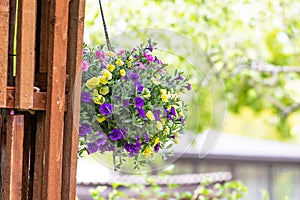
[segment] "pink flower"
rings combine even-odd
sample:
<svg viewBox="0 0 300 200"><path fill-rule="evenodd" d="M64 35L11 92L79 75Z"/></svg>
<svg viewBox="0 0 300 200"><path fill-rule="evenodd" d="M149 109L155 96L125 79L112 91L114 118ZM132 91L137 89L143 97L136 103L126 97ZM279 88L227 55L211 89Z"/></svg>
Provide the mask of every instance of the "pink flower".
<svg viewBox="0 0 300 200"><path fill-rule="evenodd" d="M95 53L96 58L98 58L102 61L105 61L107 58L107 56L105 52L99 50L98 49Z"/></svg>
<svg viewBox="0 0 300 200"><path fill-rule="evenodd" d="M126 57L125 52L125 50L119 50L117 54L118 55L122 55L123 58Z"/></svg>
<svg viewBox="0 0 300 200"><path fill-rule="evenodd" d="M83 60L82 61L82 71L87 71L89 67L89 63L87 61Z"/></svg>
<svg viewBox="0 0 300 200"><path fill-rule="evenodd" d="M143 52L143 55L149 60L147 61L153 62L154 60L153 56L149 54L148 54L145 52Z"/></svg>
<svg viewBox="0 0 300 200"><path fill-rule="evenodd" d="M142 62L138 62L138 68L140 69L144 69L145 67Z"/></svg>

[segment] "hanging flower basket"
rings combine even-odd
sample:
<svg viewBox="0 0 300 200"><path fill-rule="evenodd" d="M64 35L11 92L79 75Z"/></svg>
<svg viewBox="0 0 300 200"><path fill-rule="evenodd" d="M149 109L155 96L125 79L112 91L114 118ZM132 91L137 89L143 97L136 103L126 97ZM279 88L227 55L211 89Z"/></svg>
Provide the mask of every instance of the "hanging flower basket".
<svg viewBox="0 0 300 200"><path fill-rule="evenodd" d="M102 153L112 151L114 156L114 165L117 170L121 167L121 162L132 156L135 160L135 168L145 164L154 158L156 153L163 149L168 149L178 140L178 136L183 130L185 126L185 118L183 114L184 104L178 94L191 89L188 79L184 77L182 72L175 71L172 75L167 73L167 64L158 59L153 53L155 45L150 39L147 45L143 45L129 50L105 51L103 46L94 49L85 47L83 51L82 76L81 111L80 125L79 134L80 138L79 145L79 155L86 151L89 155L98 152ZM119 157L118 162L116 161L115 157Z"/></svg>

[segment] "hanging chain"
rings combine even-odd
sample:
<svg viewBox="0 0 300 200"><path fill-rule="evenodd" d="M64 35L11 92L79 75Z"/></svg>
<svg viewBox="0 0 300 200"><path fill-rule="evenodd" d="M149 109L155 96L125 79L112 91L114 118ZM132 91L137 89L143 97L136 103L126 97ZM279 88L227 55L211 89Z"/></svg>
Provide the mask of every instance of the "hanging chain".
<svg viewBox="0 0 300 200"><path fill-rule="evenodd" d="M107 29L105 20L104 15L103 8L102 10L101 0L99 0L99 3L101 14L103 25L105 35L106 41L107 46L108 50L112 50L111 44L109 38Z"/></svg>

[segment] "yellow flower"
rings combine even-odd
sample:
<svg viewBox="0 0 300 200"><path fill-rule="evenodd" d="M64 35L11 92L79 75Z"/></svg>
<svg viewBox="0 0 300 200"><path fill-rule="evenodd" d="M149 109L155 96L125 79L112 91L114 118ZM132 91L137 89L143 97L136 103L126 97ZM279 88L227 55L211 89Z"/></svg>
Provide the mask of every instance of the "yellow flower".
<svg viewBox="0 0 300 200"><path fill-rule="evenodd" d="M119 58L116 62L117 65L119 66L123 66L124 64L124 62L120 59Z"/></svg>
<svg viewBox="0 0 300 200"><path fill-rule="evenodd" d="M152 153L152 152L150 148L148 147L147 146L143 152L144 155L147 159Z"/></svg>
<svg viewBox="0 0 300 200"><path fill-rule="evenodd" d="M123 69L120 70L120 75L123 76L125 76L126 75L126 71Z"/></svg>
<svg viewBox="0 0 300 200"><path fill-rule="evenodd" d="M170 133L170 131L169 127L166 127L164 130L165 133L168 134Z"/></svg>
<svg viewBox="0 0 300 200"><path fill-rule="evenodd" d="M107 51L106 54L110 57L116 56L115 55L115 53L111 51Z"/></svg>
<svg viewBox="0 0 300 200"><path fill-rule="evenodd" d="M97 89L94 89L93 94L94 97L98 96L99 94Z"/></svg>
<svg viewBox="0 0 300 200"><path fill-rule="evenodd" d="M108 83L108 82L105 76L100 76L99 79L100 83L102 83L104 85Z"/></svg>
<svg viewBox="0 0 300 200"><path fill-rule="evenodd" d="M86 84L86 85L89 89L93 89L97 87L99 83L99 79L95 77L94 77L90 79L89 79Z"/></svg>
<svg viewBox="0 0 300 200"><path fill-rule="evenodd" d="M160 119L160 121L164 127L166 120L164 119Z"/></svg>
<svg viewBox="0 0 300 200"><path fill-rule="evenodd" d="M167 102L168 100L168 96L166 94L162 94L161 97L163 102Z"/></svg>
<svg viewBox="0 0 300 200"><path fill-rule="evenodd" d="M111 73L115 68L115 65L111 64L109 64L108 63L107 68Z"/></svg>
<svg viewBox="0 0 300 200"><path fill-rule="evenodd" d="M166 94L166 89L160 89L160 93L162 94Z"/></svg>
<svg viewBox="0 0 300 200"><path fill-rule="evenodd" d="M175 138L174 141L175 144L178 144L178 138Z"/></svg>
<svg viewBox="0 0 300 200"><path fill-rule="evenodd" d="M100 91L99 90L100 94L105 95L109 93L109 87L107 86L105 86L99 89L101 90Z"/></svg>
<svg viewBox="0 0 300 200"><path fill-rule="evenodd" d="M157 78L152 77L151 80L153 84L158 85L160 83L155 79Z"/></svg>
<svg viewBox="0 0 300 200"><path fill-rule="evenodd" d="M159 121L157 121L156 128L159 130L163 130L163 126L161 122Z"/></svg>
<svg viewBox="0 0 300 200"><path fill-rule="evenodd" d="M144 88L142 92L143 96L143 97L147 98L151 97L151 94L149 89L145 88Z"/></svg>
<svg viewBox="0 0 300 200"><path fill-rule="evenodd" d="M157 145L160 141L159 137L156 137L154 143L154 145L153 146Z"/></svg>
<svg viewBox="0 0 300 200"><path fill-rule="evenodd" d="M154 114L150 111L149 110L146 114L147 118L152 121L155 120Z"/></svg>
<svg viewBox="0 0 300 200"><path fill-rule="evenodd" d="M111 80L112 79L112 75L110 71L106 70L105 69L102 73L104 77L108 80Z"/></svg>
<svg viewBox="0 0 300 200"><path fill-rule="evenodd" d="M130 56L127 62L129 63L133 62L133 60L132 56Z"/></svg>
<svg viewBox="0 0 300 200"><path fill-rule="evenodd" d="M127 63L127 67L130 68L132 68L132 64L131 63Z"/></svg>
<svg viewBox="0 0 300 200"><path fill-rule="evenodd" d="M106 120L106 117L104 116L100 117L98 117L97 120L100 124L101 123Z"/></svg>
<svg viewBox="0 0 300 200"><path fill-rule="evenodd" d="M105 102L105 98L101 95L97 95L99 96L95 96L93 99L93 100L96 104L100 104L100 105L104 103Z"/></svg>

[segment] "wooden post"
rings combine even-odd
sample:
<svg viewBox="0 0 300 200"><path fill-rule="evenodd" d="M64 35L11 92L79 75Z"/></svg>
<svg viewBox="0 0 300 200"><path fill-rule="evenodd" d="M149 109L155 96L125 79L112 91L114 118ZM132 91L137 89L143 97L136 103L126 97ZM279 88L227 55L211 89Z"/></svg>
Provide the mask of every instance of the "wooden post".
<svg viewBox="0 0 300 200"><path fill-rule="evenodd" d="M23 153L23 149L24 127L24 115L14 115L12 116L8 116L7 126L6 145L6 160L4 180L4 200L21 200L22 192L22 173Z"/></svg>
<svg viewBox="0 0 300 200"><path fill-rule="evenodd" d="M45 150L44 145L45 145L44 141L45 131L45 112L38 112L37 115L37 120L36 124L37 124L35 143L35 155L34 170L33 191L33 200L40 200L44 198L42 198L43 186L43 175L45 172L43 173L44 169L45 171L44 162L43 164Z"/></svg>
<svg viewBox="0 0 300 200"><path fill-rule="evenodd" d="M48 67L47 99L46 108L45 137L45 170L43 170L43 200L61 200L62 168L62 149L64 125L65 103L66 70L67 44L68 13L69 0L52 0L50 8L50 24L49 28L50 34L49 40L48 55L49 60Z"/></svg>
<svg viewBox="0 0 300 200"><path fill-rule="evenodd" d="M64 140L63 145L63 155L62 194L62 199L75 199L76 193L76 179L77 165L78 143L78 132L80 113L81 82L82 51L83 43L84 24L85 4L85 0L80 0L76 1L71 1L69 7L68 51L67 64L67 74L69 75L67 87L67 110L65 118Z"/></svg>
<svg viewBox="0 0 300 200"><path fill-rule="evenodd" d="M9 28L9 0L1 0L0 3L0 39L1 43L0 48L0 106L5 106L6 104L6 93L7 79L8 59L8 48Z"/></svg>
<svg viewBox="0 0 300 200"><path fill-rule="evenodd" d="M18 34L17 41L17 61L16 84L16 93L15 104L16 108L29 109L33 107L33 89L34 83L35 61L35 42L36 10L36 0L23 0L18 2L18 26L17 30Z"/></svg>

